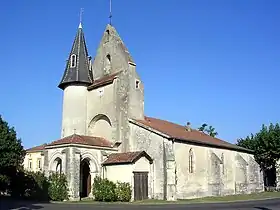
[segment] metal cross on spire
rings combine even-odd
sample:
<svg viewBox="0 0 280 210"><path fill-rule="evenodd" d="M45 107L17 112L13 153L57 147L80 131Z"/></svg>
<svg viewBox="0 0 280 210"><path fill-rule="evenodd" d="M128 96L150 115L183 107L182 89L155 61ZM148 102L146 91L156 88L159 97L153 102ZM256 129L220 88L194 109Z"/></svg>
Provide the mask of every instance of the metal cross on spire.
<svg viewBox="0 0 280 210"><path fill-rule="evenodd" d="M84 9L82 7L80 10L80 23L79 28L82 28L82 20Z"/></svg>
<svg viewBox="0 0 280 210"><path fill-rule="evenodd" d="M112 25L112 0L109 0L110 8L109 20L109 24Z"/></svg>

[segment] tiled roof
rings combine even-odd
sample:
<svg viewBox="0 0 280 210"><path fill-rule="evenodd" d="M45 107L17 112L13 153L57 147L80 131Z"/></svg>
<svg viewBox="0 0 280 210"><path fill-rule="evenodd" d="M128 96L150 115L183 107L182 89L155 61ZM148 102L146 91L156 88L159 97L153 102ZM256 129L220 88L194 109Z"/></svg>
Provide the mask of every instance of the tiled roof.
<svg viewBox="0 0 280 210"><path fill-rule="evenodd" d="M192 129L188 131L185 126L184 126L163 120L158 119L150 117L145 117L145 119L143 120L135 120L139 123L143 125L151 128L169 136L172 139L183 141L194 142L192 143L202 144L214 147L221 147L239 151L249 152L253 152L250 150L248 150L242 147L237 146L217 138L212 137L204 133L194 129Z"/></svg>
<svg viewBox="0 0 280 210"><path fill-rule="evenodd" d="M119 72L109 75L103 77L94 81L93 84L88 87L88 90L91 90L104 85L112 83L118 74L120 74L120 72Z"/></svg>
<svg viewBox="0 0 280 210"><path fill-rule="evenodd" d="M69 144L76 144L92 146L103 147L111 148L113 147L112 143L105 139L101 137L84 136L82 135L72 134L74 135L68 136L63 138L52 142L52 143L40 145L26 150L28 152L41 151L45 149L46 147L53 146Z"/></svg>
<svg viewBox="0 0 280 210"><path fill-rule="evenodd" d="M29 152L37 152L42 151L46 148L44 147L48 144L44 144L30 148L25 151Z"/></svg>
<svg viewBox="0 0 280 210"><path fill-rule="evenodd" d="M103 162L103 165L108 165L123 164L127 164L136 162L139 159L144 156L145 157L151 162L152 162L152 158L144 151L137 151L133 152L119 153L114 153L109 155L106 161Z"/></svg>
<svg viewBox="0 0 280 210"><path fill-rule="evenodd" d="M93 146L106 147L112 147L113 145L107 140L101 137L96 137L88 136L73 134L73 135L65 137L61 139L55 141L47 145L49 148L49 146L53 146L67 144L77 144Z"/></svg>

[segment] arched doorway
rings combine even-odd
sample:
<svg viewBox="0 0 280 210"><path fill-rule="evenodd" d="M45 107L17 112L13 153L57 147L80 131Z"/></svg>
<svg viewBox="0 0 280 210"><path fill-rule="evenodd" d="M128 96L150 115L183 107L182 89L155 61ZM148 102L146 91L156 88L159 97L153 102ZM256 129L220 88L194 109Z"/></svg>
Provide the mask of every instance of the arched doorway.
<svg viewBox="0 0 280 210"><path fill-rule="evenodd" d="M88 160L86 159L85 159L81 162L80 169L80 178L81 176L80 185L80 191L81 195L80 196L81 198L88 197L91 191L91 177L89 164L90 164Z"/></svg>

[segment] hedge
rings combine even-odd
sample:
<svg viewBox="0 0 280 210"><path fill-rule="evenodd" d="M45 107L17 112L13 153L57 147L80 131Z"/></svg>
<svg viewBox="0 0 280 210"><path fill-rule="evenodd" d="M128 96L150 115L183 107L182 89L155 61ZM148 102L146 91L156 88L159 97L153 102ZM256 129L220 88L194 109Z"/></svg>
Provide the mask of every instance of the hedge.
<svg viewBox="0 0 280 210"><path fill-rule="evenodd" d="M63 174L52 174L47 178L44 173L40 172L32 172L20 170L11 178L8 189L8 193L15 198L22 198L32 200L47 201L45 200L62 201L68 199L68 186L66 176Z"/></svg>
<svg viewBox="0 0 280 210"><path fill-rule="evenodd" d="M121 201L122 202L129 202L131 199L131 187L129 183L125 183L119 182L115 183L107 179L102 179L102 178L98 176L94 178L94 182L92 187L92 191L94 198L96 201L109 202Z"/></svg>

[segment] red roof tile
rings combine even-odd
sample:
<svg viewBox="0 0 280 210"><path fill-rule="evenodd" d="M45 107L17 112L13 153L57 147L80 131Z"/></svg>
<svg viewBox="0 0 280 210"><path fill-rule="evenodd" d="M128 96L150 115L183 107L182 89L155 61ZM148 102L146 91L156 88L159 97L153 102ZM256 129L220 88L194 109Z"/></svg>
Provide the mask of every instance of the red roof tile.
<svg viewBox="0 0 280 210"><path fill-rule="evenodd" d="M44 144L30 148L25 151L29 152L35 152L42 151L46 148L44 147L48 144Z"/></svg>
<svg viewBox="0 0 280 210"><path fill-rule="evenodd" d="M94 81L92 85L91 85L86 89L91 90L97 88L104 85L112 83L118 74L120 74L120 72L119 72L109 75L103 77Z"/></svg>
<svg viewBox="0 0 280 210"><path fill-rule="evenodd" d="M105 139L101 137L84 136L82 135L73 134L73 135L54 141L53 142L49 144L45 144L31 148L26 150L28 152L32 152L43 151L46 147L50 146L54 146L68 144L76 144L93 146L104 147L112 148L113 147L112 143Z"/></svg>
<svg viewBox="0 0 280 210"><path fill-rule="evenodd" d="M152 158L144 151L137 151L133 152L119 153L114 153L109 155L106 161L103 162L103 165L108 165L123 164L127 164L136 162L139 159L144 156L145 157L151 162L152 162Z"/></svg>
<svg viewBox="0 0 280 210"><path fill-rule="evenodd" d="M246 149L227 142L217 138L212 137L204 133L194 129L191 129L191 131L187 131L185 126L184 126L170 122L150 117L145 117L145 119L143 120L135 120L139 123L149 127L167 135L171 138L183 141L187 141L195 143L205 144L211 146L225 147L226 148L236 150L240 150L248 152L253 152L251 151Z"/></svg>
<svg viewBox="0 0 280 210"><path fill-rule="evenodd" d="M47 145L48 146L53 146L67 144L77 144L93 146L106 147L113 147L112 143L105 139L101 137L96 137L88 136L73 134L73 135L65 137L61 139L55 141Z"/></svg>

